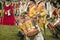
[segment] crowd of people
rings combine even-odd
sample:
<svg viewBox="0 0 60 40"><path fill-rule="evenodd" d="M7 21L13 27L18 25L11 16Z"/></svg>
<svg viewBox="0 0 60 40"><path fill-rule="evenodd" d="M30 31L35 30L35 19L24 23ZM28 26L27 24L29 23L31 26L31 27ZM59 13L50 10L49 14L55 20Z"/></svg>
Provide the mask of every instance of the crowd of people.
<svg viewBox="0 0 60 40"><path fill-rule="evenodd" d="M45 28L47 28L47 25L48 25L48 27L51 31L53 31L53 27L50 27L51 25L49 23L51 23L53 26L56 25L57 23L55 23L56 22L56 19L60 20L59 18L60 18L60 3L58 1L54 1L54 2L53 1L42 1L42 0L40 0L37 2L36 1L29 1L28 3L27 1L16 1L16 2L6 1L6 2L3 2L3 13L1 19L2 20L1 24L4 24L4 25L13 25L16 24L17 27L18 27L19 30L19 33L18 34L19 36L21 36L21 40L23 40L24 38L26 38L26 40L30 40L31 38L30 37L34 37L34 39L33 40L44 40L44 38L43 35L42 35L41 30L43 30L44 31ZM48 24L49 24L49 25Z"/></svg>

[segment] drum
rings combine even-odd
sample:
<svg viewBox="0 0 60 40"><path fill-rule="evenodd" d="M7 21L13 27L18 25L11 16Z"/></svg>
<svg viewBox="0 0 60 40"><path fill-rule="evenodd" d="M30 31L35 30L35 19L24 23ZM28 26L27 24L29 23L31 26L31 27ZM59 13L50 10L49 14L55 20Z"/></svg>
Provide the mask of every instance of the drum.
<svg viewBox="0 0 60 40"><path fill-rule="evenodd" d="M28 32L27 33L28 38L29 37L37 35L39 31L36 29L32 29Z"/></svg>
<svg viewBox="0 0 60 40"><path fill-rule="evenodd" d="M49 22L47 26L52 32L53 28L53 25L50 23Z"/></svg>
<svg viewBox="0 0 60 40"><path fill-rule="evenodd" d="M35 28L35 25L34 27L31 21L31 20L29 20L25 22L25 26L27 30L27 33L26 33L28 37L33 36L39 33L39 30Z"/></svg>
<svg viewBox="0 0 60 40"><path fill-rule="evenodd" d="M25 33L23 34L29 37L33 36L39 33L39 30L35 28L32 24L31 20L29 20L25 21L22 25L22 23L19 23L18 28L22 31L20 32Z"/></svg>

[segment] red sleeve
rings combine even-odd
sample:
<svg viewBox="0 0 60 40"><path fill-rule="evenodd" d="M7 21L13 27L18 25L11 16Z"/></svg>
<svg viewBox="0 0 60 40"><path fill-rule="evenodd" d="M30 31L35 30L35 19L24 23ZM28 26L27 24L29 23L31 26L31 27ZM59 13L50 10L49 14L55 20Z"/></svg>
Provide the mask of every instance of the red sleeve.
<svg viewBox="0 0 60 40"><path fill-rule="evenodd" d="M57 15L56 10L53 11L53 12L54 17L55 16Z"/></svg>

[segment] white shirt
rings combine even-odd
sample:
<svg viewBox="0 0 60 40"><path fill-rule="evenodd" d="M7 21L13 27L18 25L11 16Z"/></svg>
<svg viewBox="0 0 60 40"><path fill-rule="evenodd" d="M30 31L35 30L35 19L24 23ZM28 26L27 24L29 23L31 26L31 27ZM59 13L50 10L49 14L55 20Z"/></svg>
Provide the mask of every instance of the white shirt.
<svg viewBox="0 0 60 40"><path fill-rule="evenodd" d="M26 2L23 6L21 3L19 10L20 10L20 14L27 11L27 7Z"/></svg>

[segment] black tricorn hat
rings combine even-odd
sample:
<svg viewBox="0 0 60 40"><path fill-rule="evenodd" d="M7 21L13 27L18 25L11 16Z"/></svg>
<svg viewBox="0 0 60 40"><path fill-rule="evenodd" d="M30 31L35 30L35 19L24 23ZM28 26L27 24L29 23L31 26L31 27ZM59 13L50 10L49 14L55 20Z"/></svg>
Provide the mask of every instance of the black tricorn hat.
<svg viewBox="0 0 60 40"><path fill-rule="evenodd" d="M7 2L11 2L11 0L6 0Z"/></svg>
<svg viewBox="0 0 60 40"><path fill-rule="evenodd" d="M34 0L29 0L32 1L35 3L37 2Z"/></svg>

